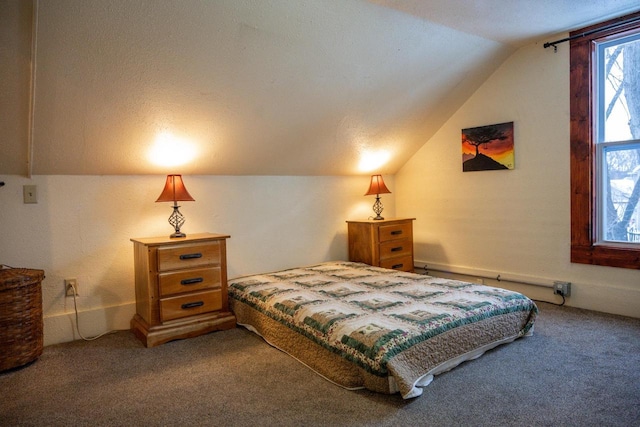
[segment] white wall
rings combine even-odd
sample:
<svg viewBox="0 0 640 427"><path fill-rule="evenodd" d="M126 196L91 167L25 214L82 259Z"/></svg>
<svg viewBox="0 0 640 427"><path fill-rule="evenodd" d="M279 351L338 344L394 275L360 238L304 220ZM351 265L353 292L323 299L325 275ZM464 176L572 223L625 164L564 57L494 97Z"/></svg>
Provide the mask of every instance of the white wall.
<svg viewBox="0 0 640 427"><path fill-rule="evenodd" d="M12 175L1 177L6 185L0 189L0 263L16 267L44 269L46 277L43 282L44 339L45 345L78 339L73 314L73 298L64 297L64 278L78 278L81 334L90 336L112 329L127 329L135 310L132 238L170 234L172 229L167 220L172 210L170 203L155 203L166 177L158 175L134 176L35 176L31 179ZM185 184L196 202L183 202L180 210L186 217L184 233L209 232L231 234L228 244L228 273L230 277L338 259L347 260L348 251L345 220L366 218L372 214L373 198L362 196L368 187L369 176L343 177L278 177L184 176ZM37 185L38 204L22 204L22 188L24 184ZM394 215L394 193L384 196L385 214ZM386 182L394 192L394 178L385 176Z"/></svg>
<svg viewBox="0 0 640 427"><path fill-rule="evenodd" d="M551 49L543 49L541 42L520 49L501 66L396 175L398 216L415 216L416 262L436 268L465 273L515 278L521 281L550 284L555 280L572 281L572 293L566 305L632 316L640 317L640 271L570 263L569 63L568 44L559 45L557 54ZM461 128L515 121L515 170L505 171L461 172ZM560 302L550 289L500 282L500 286L511 286L536 298Z"/></svg>

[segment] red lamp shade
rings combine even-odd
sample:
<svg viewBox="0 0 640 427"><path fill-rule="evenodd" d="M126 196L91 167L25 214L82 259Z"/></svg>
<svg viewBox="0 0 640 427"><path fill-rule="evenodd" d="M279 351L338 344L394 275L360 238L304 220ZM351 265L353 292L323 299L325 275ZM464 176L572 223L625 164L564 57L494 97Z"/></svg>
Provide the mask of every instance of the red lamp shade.
<svg viewBox="0 0 640 427"><path fill-rule="evenodd" d="M189 193L186 188L183 182L181 175L168 175L167 178L164 189L156 201L157 202L165 202L188 201L195 201Z"/></svg>
<svg viewBox="0 0 640 427"><path fill-rule="evenodd" d="M181 238L187 236L179 230L185 222L184 216L179 211L179 207L176 201L194 201L184 185L181 175L168 175L167 178L164 189L156 201L157 202L173 202L173 211L169 218L169 223L175 228L175 233L171 234L169 238Z"/></svg>
<svg viewBox="0 0 640 427"><path fill-rule="evenodd" d="M376 195L380 194L391 193L391 192L386 186L383 180L382 175L372 175L371 178L370 186L368 190L364 195Z"/></svg>

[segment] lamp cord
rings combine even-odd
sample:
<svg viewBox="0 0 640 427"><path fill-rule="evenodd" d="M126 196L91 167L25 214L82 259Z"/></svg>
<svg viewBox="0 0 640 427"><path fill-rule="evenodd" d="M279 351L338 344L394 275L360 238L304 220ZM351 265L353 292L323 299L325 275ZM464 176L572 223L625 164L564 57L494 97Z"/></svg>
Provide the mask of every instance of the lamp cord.
<svg viewBox="0 0 640 427"><path fill-rule="evenodd" d="M84 337L80 331L79 326L79 317L76 298L77 294L75 286L72 284L68 285L73 289L73 298L75 315L76 323L76 330L81 339L88 341L92 341L102 337L106 335L122 331L127 331L125 330L110 330L93 337Z"/></svg>

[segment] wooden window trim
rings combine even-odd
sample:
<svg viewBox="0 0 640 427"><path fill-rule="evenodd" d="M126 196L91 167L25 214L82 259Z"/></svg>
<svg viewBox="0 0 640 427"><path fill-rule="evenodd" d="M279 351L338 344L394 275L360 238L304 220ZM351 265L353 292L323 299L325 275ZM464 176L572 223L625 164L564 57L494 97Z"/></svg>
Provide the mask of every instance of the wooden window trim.
<svg viewBox="0 0 640 427"><path fill-rule="evenodd" d="M625 268L640 269L640 249L601 244L596 245L595 212L595 148L594 137L596 118L593 100L595 93L593 74L594 48L594 40L640 27L638 20L633 23L623 23L640 17L639 12L578 30L570 33L571 37L595 31L587 36L574 38L570 43L570 135L571 209L571 262ZM618 23L623 24L614 28L605 28Z"/></svg>

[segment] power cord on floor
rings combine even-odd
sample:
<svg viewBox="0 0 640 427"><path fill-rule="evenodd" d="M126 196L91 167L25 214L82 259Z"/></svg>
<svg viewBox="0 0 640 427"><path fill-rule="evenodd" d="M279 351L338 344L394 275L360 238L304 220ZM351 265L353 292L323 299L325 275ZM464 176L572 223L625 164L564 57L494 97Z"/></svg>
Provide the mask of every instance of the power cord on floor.
<svg viewBox="0 0 640 427"><path fill-rule="evenodd" d="M564 306L564 305L566 301L565 296L562 294L557 294L560 295L562 298L562 303L556 303L548 301L535 299L532 299L533 301L546 303L558 306Z"/></svg>
<svg viewBox="0 0 640 427"><path fill-rule="evenodd" d="M73 292L73 298L75 315L76 323L76 330L81 339L88 341L92 341L102 337L106 335L126 330L113 330L107 331L103 333L93 337L84 337L80 331L79 326L79 316L77 306L77 300L76 302L77 292L75 286L72 284L70 282L68 286L72 288Z"/></svg>

